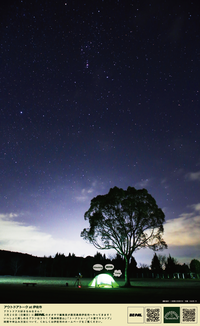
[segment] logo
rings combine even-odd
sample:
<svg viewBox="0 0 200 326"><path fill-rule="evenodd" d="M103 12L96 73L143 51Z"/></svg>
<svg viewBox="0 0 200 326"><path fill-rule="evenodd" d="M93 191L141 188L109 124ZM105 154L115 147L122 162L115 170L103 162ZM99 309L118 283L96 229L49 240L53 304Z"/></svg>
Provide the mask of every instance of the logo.
<svg viewBox="0 0 200 326"><path fill-rule="evenodd" d="M180 308L178 307L164 307L164 323L180 323Z"/></svg>
<svg viewBox="0 0 200 326"><path fill-rule="evenodd" d="M128 307L127 314L128 312L127 320L128 318L127 322L131 324L139 324L144 323L144 314L143 312L144 308L142 307Z"/></svg>

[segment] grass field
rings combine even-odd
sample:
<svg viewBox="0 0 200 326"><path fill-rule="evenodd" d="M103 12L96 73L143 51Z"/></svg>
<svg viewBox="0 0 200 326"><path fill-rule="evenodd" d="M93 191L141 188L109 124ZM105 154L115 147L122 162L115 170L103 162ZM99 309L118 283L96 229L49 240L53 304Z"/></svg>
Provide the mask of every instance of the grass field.
<svg viewBox="0 0 200 326"><path fill-rule="evenodd" d="M72 278L23 277L4 276L0 276L0 303L85 303L160 303L168 301L171 302L177 302L200 303L200 280L178 279L132 279L131 282L132 288L123 288L124 280L122 279L116 280L120 287L118 288L92 288L88 287L88 283L92 280L84 278L81 281L82 287L78 288L74 286L76 279ZM37 283L35 287L22 285L25 282L32 282ZM69 286L65 286L67 282Z"/></svg>

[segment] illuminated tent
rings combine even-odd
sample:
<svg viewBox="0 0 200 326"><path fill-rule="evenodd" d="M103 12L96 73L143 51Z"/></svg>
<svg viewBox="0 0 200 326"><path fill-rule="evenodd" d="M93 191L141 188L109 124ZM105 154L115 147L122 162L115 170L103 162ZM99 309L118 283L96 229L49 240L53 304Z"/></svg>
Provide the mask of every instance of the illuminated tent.
<svg viewBox="0 0 200 326"><path fill-rule="evenodd" d="M120 286L116 282L111 275L104 273L105 274L100 274L95 277L88 285L90 287L98 287L111 288L115 288Z"/></svg>

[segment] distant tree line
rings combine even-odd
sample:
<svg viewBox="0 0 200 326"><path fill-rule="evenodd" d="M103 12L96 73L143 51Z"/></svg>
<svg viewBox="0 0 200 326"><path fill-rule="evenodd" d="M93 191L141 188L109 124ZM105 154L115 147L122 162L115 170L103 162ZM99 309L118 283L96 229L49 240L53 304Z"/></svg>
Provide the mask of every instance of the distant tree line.
<svg viewBox="0 0 200 326"><path fill-rule="evenodd" d="M155 252L153 259L152 259L150 268L151 272L155 278L159 277L176 278L194 278L200 277L200 263L198 260L194 259L191 261L189 265L185 264L181 264L174 258L170 255L167 257L164 255L159 255L157 256Z"/></svg>
<svg viewBox="0 0 200 326"><path fill-rule="evenodd" d="M94 264L101 264L103 268L102 272L106 272L105 268L106 264L113 264L115 270L121 270L122 272L121 278L124 278L125 259L118 254L112 258L106 258L106 256L98 252L94 256L78 257L73 253L66 256L63 254L58 253L53 257L38 257L27 254L22 254L22 253L0 250L0 275L15 275L19 276L26 275L33 276L56 277L76 277L80 273L86 278L93 278L97 273L93 268ZM174 258L169 255L167 258L165 255L158 255L155 253L149 266L142 264L137 268L137 263L134 257L131 258L128 272L131 278L175 278L173 277L182 278L200 278L200 262L196 259L191 260L190 264L181 264Z"/></svg>

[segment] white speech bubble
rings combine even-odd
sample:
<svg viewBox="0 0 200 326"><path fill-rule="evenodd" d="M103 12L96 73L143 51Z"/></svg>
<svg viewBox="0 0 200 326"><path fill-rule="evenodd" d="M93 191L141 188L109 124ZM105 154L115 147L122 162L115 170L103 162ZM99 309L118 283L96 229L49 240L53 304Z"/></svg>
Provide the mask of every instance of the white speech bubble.
<svg viewBox="0 0 200 326"><path fill-rule="evenodd" d="M113 274L115 277L120 277L122 274L121 270L115 270Z"/></svg>
<svg viewBox="0 0 200 326"><path fill-rule="evenodd" d="M106 264L105 267L106 270L110 270L114 269L114 265L112 264Z"/></svg>
<svg viewBox="0 0 200 326"><path fill-rule="evenodd" d="M94 266L93 264L93 269L96 271L101 271L103 268L104 267L100 264L95 264Z"/></svg>

